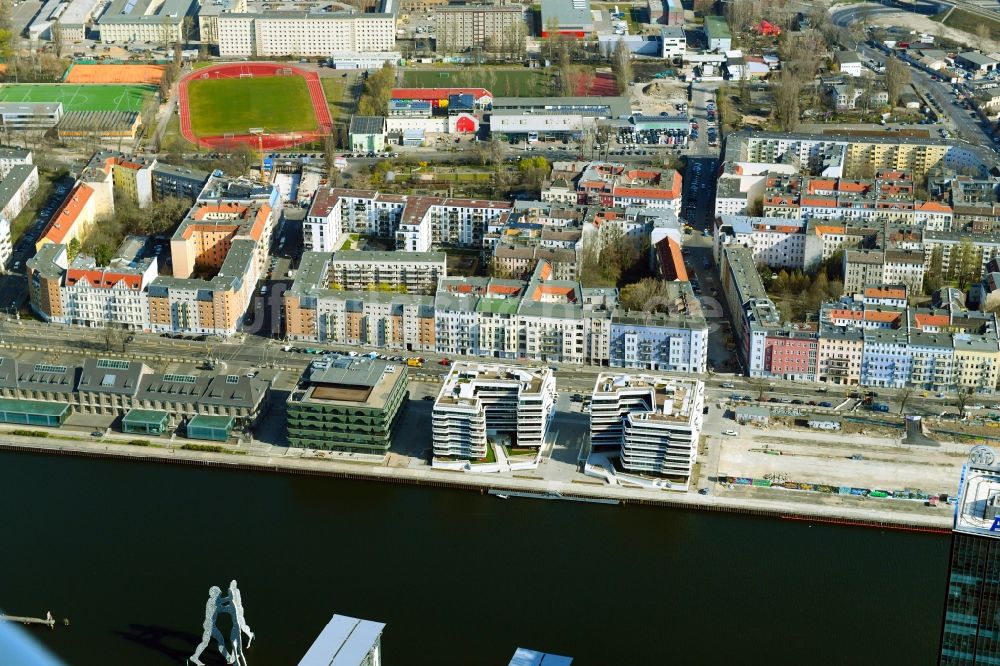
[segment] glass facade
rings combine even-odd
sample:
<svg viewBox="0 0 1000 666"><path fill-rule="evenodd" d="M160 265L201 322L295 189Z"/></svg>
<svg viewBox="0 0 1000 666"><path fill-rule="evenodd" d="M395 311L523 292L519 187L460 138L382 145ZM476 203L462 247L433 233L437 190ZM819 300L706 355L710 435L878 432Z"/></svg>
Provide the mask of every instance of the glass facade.
<svg viewBox="0 0 1000 666"><path fill-rule="evenodd" d="M967 534L955 531L953 535L949 576L942 636L940 664L946 666L1000 665L1000 538Z"/></svg>

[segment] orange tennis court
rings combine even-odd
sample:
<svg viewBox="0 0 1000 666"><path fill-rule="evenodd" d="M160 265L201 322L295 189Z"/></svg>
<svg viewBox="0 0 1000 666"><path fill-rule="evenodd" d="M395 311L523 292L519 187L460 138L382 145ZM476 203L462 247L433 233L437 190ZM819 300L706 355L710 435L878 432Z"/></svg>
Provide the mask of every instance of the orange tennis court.
<svg viewBox="0 0 1000 666"><path fill-rule="evenodd" d="M165 66L161 65L139 64L73 64L63 80L67 83L110 83L159 85L164 74Z"/></svg>

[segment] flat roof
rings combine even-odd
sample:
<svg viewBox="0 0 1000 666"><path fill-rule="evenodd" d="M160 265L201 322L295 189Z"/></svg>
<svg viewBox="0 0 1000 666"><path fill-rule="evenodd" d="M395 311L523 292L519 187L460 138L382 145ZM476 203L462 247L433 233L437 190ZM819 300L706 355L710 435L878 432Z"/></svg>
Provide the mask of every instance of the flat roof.
<svg viewBox="0 0 1000 666"><path fill-rule="evenodd" d="M399 379L407 373L405 364L389 362L361 357L341 357L331 363L328 368L313 368L308 379L308 386L304 392L293 393L289 400L296 402L337 404L347 406L366 406L374 408L382 408Z"/></svg>
<svg viewBox="0 0 1000 666"><path fill-rule="evenodd" d="M69 404L58 402L50 402L34 400L26 400L6 398L0 398L0 412L37 414L51 416L60 416L66 413L69 409Z"/></svg>
<svg viewBox="0 0 1000 666"><path fill-rule="evenodd" d="M954 518L954 531L992 538L1000 538L1000 527L993 529L1000 504L1000 467L969 463L963 471L959 499Z"/></svg>
<svg viewBox="0 0 1000 666"><path fill-rule="evenodd" d="M542 26L544 30L550 21L557 22L559 31L569 31L579 27L587 31L593 30L594 22L589 0L541 0L541 8Z"/></svg>
<svg viewBox="0 0 1000 666"><path fill-rule="evenodd" d="M358 666L378 643L381 635L385 627L385 623L359 619L335 614L330 621L323 629L298 664L298 666Z"/></svg>
<svg viewBox="0 0 1000 666"><path fill-rule="evenodd" d="M140 409L132 408L123 418L123 423L154 424L162 424L168 417L167 411Z"/></svg>
<svg viewBox="0 0 1000 666"><path fill-rule="evenodd" d="M223 428L230 429L235 421L233 417L217 415L204 415L200 414L191 418L188 423L188 427L214 428Z"/></svg>

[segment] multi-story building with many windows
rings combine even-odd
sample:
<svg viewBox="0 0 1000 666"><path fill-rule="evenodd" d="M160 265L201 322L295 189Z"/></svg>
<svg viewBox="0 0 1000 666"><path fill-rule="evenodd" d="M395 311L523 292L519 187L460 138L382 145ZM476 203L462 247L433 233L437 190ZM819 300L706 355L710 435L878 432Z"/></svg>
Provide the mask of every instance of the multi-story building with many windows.
<svg viewBox="0 0 1000 666"><path fill-rule="evenodd" d="M467 6L454 5L435 8L434 13L436 32L437 52L442 53L455 53L468 51L475 48L487 52L514 55L519 53L523 56L527 28L525 22L523 8L519 5L475 5Z"/></svg>
<svg viewBox="0 0 1000 666"><path fill-rule="evenodd" d="M314 361L308 369L303 382L291 392L286 403L288 436L290 445L294 447L384 455L390 447L393 434L408 400L407 366L400 364L365 358L342 357L332 361Z"/></svg>
<svg viewBox="0 0 1000 666"><path fill-rule="evenodd" d="M347 52L372 52L391 51L395 48L396 18L392 0L386 0L378 13L286 11L274 10L258 13L220 14L216 20L219 54L224 57L329 56L334 53Z"/></svg>
<svg viewBox="0 0 1000 666"><path fill-rule="evenodd" d="M997 600L1000 596L1000 579L996 571L1000 555L1000 468L994 466L991 454L985 459L971 461L964 467L954 519L941 639L939 662L940 666L983 666L1000 662L1000 616L997 612Z"/></svg>
<svg viewBox="0 0 1000 666"><path fill-rule="evenodd" d="M487 458L487 448L490 442L518 448L539 449L543 446L550 421L555 409L555 378L550 368L456 362L452 366L434 405L432 423L434 457L480 459Z"/></svg>
<svg viewBox="0 0 1000 666"><path fill-rule="evenodd" d="M440 279L447 277L446 253L440 252L422 252L348 251L341 250L332 254L329 263L328 274L332 287L348 290L370 290L375 289L412 294L433 294Z"/></svg>
<svg viewBox="0 0 1000 666"><path fill-rule="evenodd" d="M620 450L622 468L628 473L666 475L673 489L684 490L688 486L696 457L702 424L704 401L704 384L698 380L682 381L661 376L602 373L597 378L592 396L590 424L592 448L608 448Z"/></svg>

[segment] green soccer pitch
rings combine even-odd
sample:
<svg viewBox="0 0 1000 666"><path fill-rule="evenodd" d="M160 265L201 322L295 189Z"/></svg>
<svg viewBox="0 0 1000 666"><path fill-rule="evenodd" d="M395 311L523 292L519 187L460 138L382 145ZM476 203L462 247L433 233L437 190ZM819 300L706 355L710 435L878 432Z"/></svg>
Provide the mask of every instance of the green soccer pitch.
<svg viewBox="0 0 1000 666"><path fill-rule="evenodd" d="M318 127L305 79L299 76L266 77L215 79L194 79L188 85L188 97L192 131L197 137L205 137L233 134L243 135L251 128L262 128L274 132L312 131Z"/></svg>
<svg viewBox="0 0 1000 666"><path fill-rule="evenodd" d="M0 102L13 103L29 102L42 103L51 103L62 102L63 112L92 111L141 112L146 101L155 91L155 87L142 85L65 84L26 84L9 83L0 85Z"/></svg>

